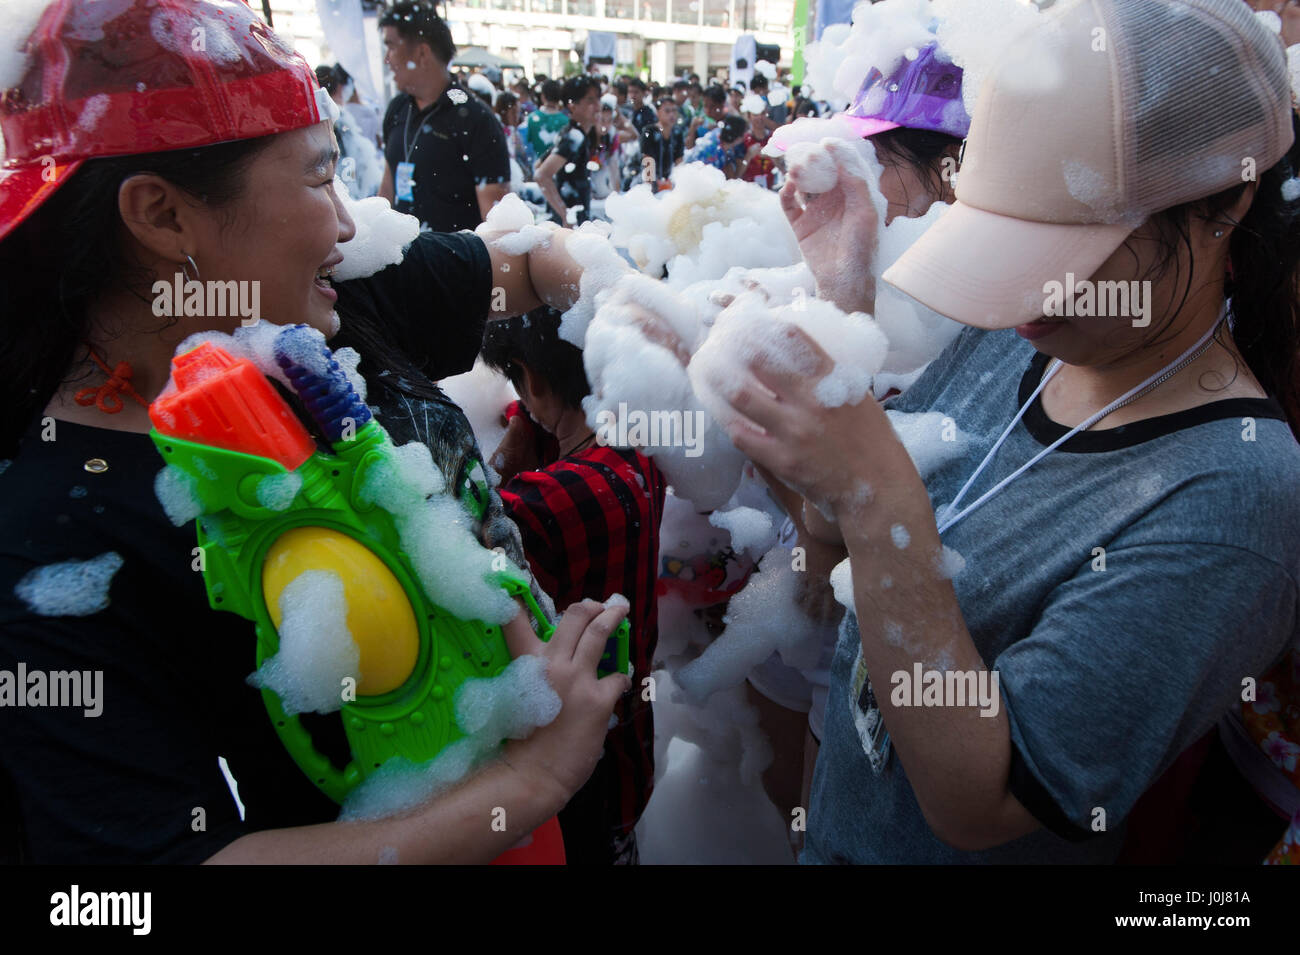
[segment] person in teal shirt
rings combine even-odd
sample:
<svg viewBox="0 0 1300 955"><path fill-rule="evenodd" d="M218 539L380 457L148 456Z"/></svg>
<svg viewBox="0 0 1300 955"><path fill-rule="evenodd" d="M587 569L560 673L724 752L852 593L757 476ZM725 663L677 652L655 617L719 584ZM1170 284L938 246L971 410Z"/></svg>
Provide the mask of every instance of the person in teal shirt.
<svg viewBox="0 0 1300 955"><path fill-rule="evenodd" d="M562 88L560 82L548 79L541 87L543 106L530 114L525 125L525 140L534 158L540 158L553 148L570 123L570 117L561 107Z"/></svg>

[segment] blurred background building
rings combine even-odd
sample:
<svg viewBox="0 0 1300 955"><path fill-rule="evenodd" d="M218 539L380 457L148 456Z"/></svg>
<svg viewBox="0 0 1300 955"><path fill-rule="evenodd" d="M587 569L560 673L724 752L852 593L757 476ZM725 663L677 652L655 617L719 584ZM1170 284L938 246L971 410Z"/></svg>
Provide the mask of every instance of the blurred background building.
<svg viewBox="0 0 1300 955"><path fill-rule="evenodd" d="M793 25L800 0L456 0L437 5L448 21L465 66L478 59L497 66L508 64L532 78L539 72L556 78L583 70L586 52L598 53L605 68L663 83L691 71L706 79L730 68L737 41L744 37L761 46L780 48L775 63L790 68L796 52ZM339 61L355 76L360 93L384 101L391 91L386 89L377 24L379 4L366 0L251 0L253 7L269 6L276 31L291 40L311 65Z"/></svg>

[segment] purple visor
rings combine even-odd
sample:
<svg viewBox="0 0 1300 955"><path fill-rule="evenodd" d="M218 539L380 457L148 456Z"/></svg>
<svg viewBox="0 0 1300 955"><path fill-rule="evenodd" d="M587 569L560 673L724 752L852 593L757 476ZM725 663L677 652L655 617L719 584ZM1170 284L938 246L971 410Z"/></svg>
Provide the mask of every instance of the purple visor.
<svg viewBox="0 0 1300 955"><path fill-rule="evenodd" d="M953 63L940 62L935 56L937 45L932 43L920 51L914 60L904 59L899 68L886 79L875 67L869 72L852 104L843 117L863 137L899 127L936 131L960 138L966 138L970 121L961 98L962 69Z"/></svg>

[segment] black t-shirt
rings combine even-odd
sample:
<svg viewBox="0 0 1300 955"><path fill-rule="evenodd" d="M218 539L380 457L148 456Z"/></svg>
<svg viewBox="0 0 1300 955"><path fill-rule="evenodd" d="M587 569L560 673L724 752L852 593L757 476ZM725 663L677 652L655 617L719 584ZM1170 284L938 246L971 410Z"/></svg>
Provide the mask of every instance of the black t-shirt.
<svg viewBox="0 0 1300 955"><path fill-rule="evenodd" d="M482 220L476 194L476 186L510 181L509 155L499 120L479 97L452 83L436 101L421 112L412 97L401 93L389 103L383 122L386 161L396 189L400 162L413 162L413 200L394 199L394 209L414 215L436 233L475 228Z"/></svg>
<svg viewBox="0 0 1300 955"><path fill-rule="evenodd" d="M102 714L94 718L72 708L0 706L0 860L51 863L198 862L250 831L333 821L339 808L315 788L283 749L257 692L244 681L255 668L254 625L236 615L209 609L201 574L192 569L196 539L193 523L177 528L167 520L153 490L162 461L149 436L56 421L54 441L42 441L37 420L0 480L0 671L102 670ZM463 414L427 380L465 371L473 365L489 310L492 275L486 247L475 235L423 233L402 262L366 279L338 284L343 331L330 343L335 349L360 341L359 329L379 330L387 344L407 352L420 369L396 375L367 368L366 350L360 365L379 419L399 445L415 438L428 444L443 472L461 479L468 459L479 455ZM26 573L52 563L92 558L116 551L123 561L109 584L109 607L87 616L38 616L14 592ZM226 757L247 813L242 823L216 759ZM100 474L85 469L92 457L108 463ZM516 536L502 544L521 562ZM492 530L500 537L514 530L508 521ZM502 514L498 497L489 520Z"/></svg>
<svg viewBox="0 0 1300 955"><path fill-rule="evenodd" d="M631 121L634 127L639 131L648 125L655 123L657 120L657 114L654 108L644 102L643 104L632 112Z"/></svg>
<svg viewBox="0 0 1300 955"><path fill-rule="evenodd" d="M566 160L554 178L562 200L567 208L582 207L577 214L577 223L587 222L591 217L591 188L589 163L592 159L587 134L576 121L571 122L567 130L558 137L554 145L548 150L542 160L554 153Z"/></svg>
<svg viewBox="0 0 1300 955"><path fill-rule="evenodd" d="M666 133L659 124L655 122L642 128L640 134L640 143L642 162L647 158L652 159L655 165L655 189L659 181L670 178L674 164L683 157L684 149L684 140L677 134L677 127Z"/></svg>

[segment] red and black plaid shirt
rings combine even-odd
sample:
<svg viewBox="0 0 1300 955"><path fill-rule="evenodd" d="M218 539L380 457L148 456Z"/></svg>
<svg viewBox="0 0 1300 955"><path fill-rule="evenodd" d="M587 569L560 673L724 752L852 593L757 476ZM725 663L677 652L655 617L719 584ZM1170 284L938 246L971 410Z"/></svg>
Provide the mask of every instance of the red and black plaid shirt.
<svg viewBox="0 0 1300 955"><path fill-rule="evenodd" d="M553 597L559 611L587 597L602 601L617 592L629 599L630 657L633 666L632 687L614 709L619 723L607 736L602 764L609 763L617 779L616 790L601 798L611 831L628 832L641 816L653 788L653 722L650 702L642 700L641 681L649 675L657 640L656 584L660 526L666 485L660 471L648 458L631 449L595 446L560 459L540 470L520 473L501 488L501 498L521 533L525 553L540 586Z"/></svg>

